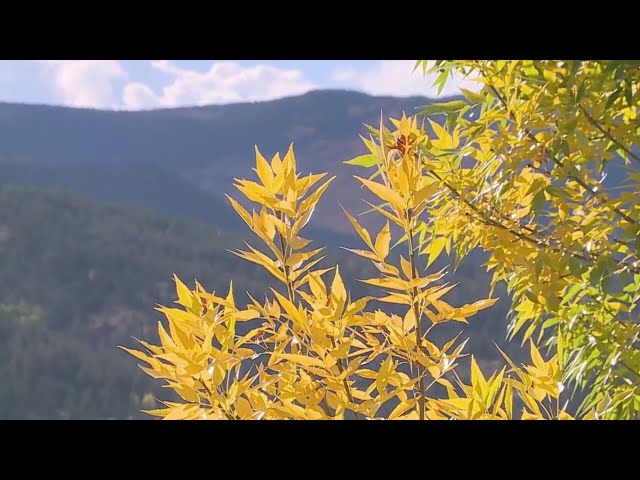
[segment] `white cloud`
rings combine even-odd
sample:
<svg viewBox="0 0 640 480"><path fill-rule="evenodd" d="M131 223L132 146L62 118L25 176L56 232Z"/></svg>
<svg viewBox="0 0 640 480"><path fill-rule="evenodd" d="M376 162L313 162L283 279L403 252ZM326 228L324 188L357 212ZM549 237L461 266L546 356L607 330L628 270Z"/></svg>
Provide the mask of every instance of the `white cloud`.
<svg viewBox="0 0 640 480"><path fill-rule="evenodd" d="M151 88L144 84L139 82L130 82L124 87L122 97L123 104L127 110L137 110L154 107L158 104L158 98Z"/></svg>
<svg viewBox="0 0 640 480"><path fill-rule="evenodd" d="M336 82L350 82L357 78L358 73L355 68L346 68L342 67L335 69L332 73L332 79Z"/></svg>
<svg viewBox="0 0 640 480"><path fill-rule="evenodd" d="M114 90L113 81L119 79L125 79L127 74L118 60L48 60L42 62L53 75L54 86L57 94L63 103L70 106L100 108L117 108L118 104Z"/></svg>
<svg viewBox="0 0 640 480"><path fill-rule="evenodd" d="M417 95L431 97L438 97L437 88L432 86L437 76L433 75L423 76L420 68L412 73L415 61L411 60L384 60L379 63L377 67L367 70L360 74L359 85L366 93L374 95L407 96ZM480 85L476 82L464 79L460 76L449 79L440 96L447 96L459 94L459 86L474 91L480 90Z"/></svg>
<svg viewBox="0 0 640 480"><path fill-rule="evenodd" d="M155 92L146 85L134 82L126 85L123 92L123 104L125 108L132 109L194 105L218 104L234 102L267 100L305 93L317 87L312 82L305 78L302 72L296 69L283 69L264 64L246 67L233 62L217 62L212 64L208 71L204 72L180 68L165 60L150 61L155 69L173 78L160 92Z"/></svg>

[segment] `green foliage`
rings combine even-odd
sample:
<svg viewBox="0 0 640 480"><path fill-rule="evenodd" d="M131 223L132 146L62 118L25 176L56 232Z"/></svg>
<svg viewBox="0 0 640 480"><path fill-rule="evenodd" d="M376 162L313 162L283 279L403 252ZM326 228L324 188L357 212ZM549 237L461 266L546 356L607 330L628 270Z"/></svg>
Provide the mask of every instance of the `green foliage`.
<svg viewBox="0 0 640 480"><path fill-rule="evenodd" d="M466 96L470 104L457 112L451 125L444 128L432 123L435 136L423 144L420 160L437 183L440 194L430 206L430 217L423 226L425 247L439 240L451 244L460 257L478 247L492 255L486 265L494 272L493 285L503 280L512 294L511 337L523 332L522 341L548 330L550 344L562 339L565 344L565 375L575 386L587 389L588 394L582 406L582 413L594 406L605 418L636 419L640 413L640 326L638 322L640 204L637 200L640 181L640 68L635 61L564 61L437 61L429 67L425 60L418 63L442 79L456 72L479 82L481 92ZM614 188L607 188L604 177L617 174L627 178Z"/></svg>

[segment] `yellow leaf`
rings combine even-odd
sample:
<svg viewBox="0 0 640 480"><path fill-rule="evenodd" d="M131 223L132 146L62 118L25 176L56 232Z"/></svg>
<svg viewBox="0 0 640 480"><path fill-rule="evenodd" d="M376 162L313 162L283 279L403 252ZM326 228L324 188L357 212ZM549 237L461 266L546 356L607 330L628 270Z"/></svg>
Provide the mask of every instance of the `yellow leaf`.
<svg viewBox="0 0 640 480"><path fill-rule="evenodd" d="M472 316L480 310L488 308L495 304L498 300L498 298L494 298L490 299L485 299L475 302L470 305L465 305L459 308L461 315L465 317Z"/></svg>
<svg viewBox="0 0 640 480"><path fill-rule="evenodd" d="M193 300L190 289L180 280L176 274L174 274L174 280L176 284L176 288L178 299L175 303L177 303L187 308L191 308Z"/></svg>
<svg viewBox="0 0 640 480"><path fill-rule="evenodd" d="M358 234L372 251L375 251L371 238L367 230L362 227L353 216L351 216L343 207L343 210L352 225Z"/></svg>
<svg viewBox="0 0 640 480"><path fill-rule="evenodd" d="M414 398L406 401L399 403L389 415L388 420L394 420L401 416L410 409L415 407L416 402Z"/></svg>
<svg viewBox="0 0 640 480"><path fill-rule="evenodd" d="M366 203L376 212L380 214L397 225L404 229L406 229L408 225L408 221L404 216L400 217L385 209L377 205L372 204L367 201Z"/></svg>
<svg viewBox="0 0 640 480"><path fill-rule="evenodd" d="M393 190L381 184L356 176L354 177L361 182L373 193L382 200L386 202L399 209L402 209L406 207L405 202L399 194Z"/></svg>
<svg viewBox="0 0 640 480"><path fill-rule="evenodd" d="M521 420L545 420L542 416L537 414L531 413L525 410L523 410L521 418Z"/></svg>
<svg viewBox="0 0 640 480"><path fill-rule="evenodd" d="M273 353L274 358L281 358L292 362L300 365L304 367L309 367L326 368L324 362L317 358L311 357L305 355L297 354Z"/></svg>
<svg viewBox="0 0 640 480"><path fill-rule="evenodd" d="M409 284L406 282L397 278L392 278L383 277L379 278L375 278L362 280L360 281L369 285L387 289L392 289L404 291L408 290Z"/></svg>
<svg viewBox="0 0 640 480"><path fill-rule="evenodd" d="M444 237L437 237L430 242L423 250L421 253L425 254L428 253L429 255L427 265L427 267L431 265L438 258L445 246L449 241L449 239Z"/></svg>
<svg viewBox="0 0 640 480"><path fill-rule="evenodd" d="M160 417L164 417L170 413L172 412L173 408L167 408L162 409L146 410L142 411L147 414Z"/></svg>
<svg viewBox="0 0 640 480"><path fill-rule="evenodd" d="M371 252L359 249L354 249L343 247L341 247L345 250L362 257L371 260L375 262L379 261L378 255Z"/></svg>
<svg viewBox="0 0 640 480"><path fill-rule="evenodd" d="M243 207L234 199L230 196L226 194L226 197L229 201L231 203L232 207L236 212L249 227L253 229L253 224L251 216L244 207Z"/></svg>
<svg viewBox="0 0 640 480"><path fill-rule="evenodd" d="M195 404L180 404L170 409L169 413L166 414L163 419L166 420L182 420L187 418L192 414L194 410L199 409L199 405Z"/></svg>
<svg viewBox="0 0 640 480"><path fill-rule="evenodd" d="M411 267L410 262L406 260L403 256L400 256L401 269L407 279L408 280L413 277L413 273Z"/></svg>
<svg viewBox="0 0 640 480"><path fill-rule="evenodd" d="M405 415L401 417L399 417L399 420L417 420L419 419L419 415L417 411L414 410ZM440 417L439 419L445 419L441 417Z"/></svg>
<svg viewBox="0 0 640 480"><path fill-rule="evenodd" d="M403 322L403 328L404 332L409 332L416 327L416 319L414 314L413 309L409 309L405 315Z"/></svg>
<svg viewBox="0 0 640 480"><path fill-rule="evenodd" d="M237 321L249 321L255 319L259 317L259 314L256 310L252 309L246 309L248 310L243 310L235 312L235 317Z"/></svg>
<svg viewBox="0 0 640 480"><path fill-rule="evenodd" d="M505 386L505 398L504 402L507 415L507 419L513 419L513 388L509 379Z"/></svg>
<svg viewBox="0 0 640 480"><path fill-rule="evenodd" d="M546 371L546 365L541 355L535 345L533 341L530 341L530 354L535 367L542 371Z"/></svg>
<svg viewBox="0 0 640 480"><path fill-rule="evenodd" d="M138 359L148 364L152 365L152 363L153 359L147 355L142 352L120 346L119 348L123 350Z"/></svg>
<svg viewBox="0 0 640 480"><path fill-rule="evenodd" d="M414 194L413 199L415 206L419 206L423 201L429 198L437 191L439 187L439 183L432 183L421 188Z"/></svg>
<svg viewBox="0 0 640 480"><path fill-rule="evenodd" d="M430 288L424 292L425 300L430 303L434 303L447 293L457 286L457 284L448 285L438 286Z"/></svg>
<svg viewBox="0 0 640 480"><path fill-rule="evenodd" d="M381 230L376 238L375 245L375 250L380 257L382 261L388 257L391 238L390 227L388 220L385 225Z"/></svg>
<svg viewBox="0 0 640 480"><path fill-rule="evenodd" d="M235 185L238 190L248 199L257 203L263 204L261 203L267 202L274 201L275 197L268 192L264 187L254 182L252 182L241 180Z"/></svg>
<svg viewBox="0 0 640 480"><path fill-rule="evenodd" d="M256 160L256 168L255 170L262 183L267 189L271 189L273 183L274 177L273 172L269 164L259 151L257 146L255 146Z"/></svg>
<svg viewBox="0 0 640 480"><path fill-rule="evenodd" d="M275 261L249 245L247 245L253 252L238 251L232 252L234 254L244 259L261 266L283 283L287 283L282 271L277 268Z"/></svg>
<svg viewBox="0 0 640 480"><path fill-rule="evenodd" d="M564 410L563 410L559 413L558 418L560 420L574 420L576 419Z"/></svg>
<svg viewBox="0 0 640 480"><path fill-rule="evenodd" d="M331 286L331 295L334 300L338 304L342 306L346 300L347 296L347 293L341 277L339 273L339 266L336 266L336 268L333 282Z"/></svg>
<svg viewBox="0 0 640 480"><path fill-rule="evenodd" d="M479 394L483 397L487 394L487 383L473 355L471 358L471 381L475 391L476 388Z"/></svg>
<svg viewBox="0 0 640 480"><path fill-rule="evenodd" d="M241 397L235 400L234 404L235 410L237 414L241 420L252 418L253 412L250 402L246 398Z"/></svg>
<svg viewBox="0 0 640 480"><path fill-rule="evenodd" d="M412 303L410 298L407 294L392 293L392 294L382 297L376 299L382 302L398 304L405 305L411 305Z"/></svg>
<svg viewBox="0 0 640 480"><path fill-rule="evenodd" d="M334 176L330 178L319 187L308 197L300 203L299 209L298 209L300 213L304 213L308 211L313 210L320 199L328 187L333 181L336 177Z"/></svg>
<svg viewBox="0 0 640 480"><path fill-rule="evenodd" d="M174 342L169 335L168 335L161 322L158 322L158 331L162 346L166 349L173 348L176 346Z"/></svg>

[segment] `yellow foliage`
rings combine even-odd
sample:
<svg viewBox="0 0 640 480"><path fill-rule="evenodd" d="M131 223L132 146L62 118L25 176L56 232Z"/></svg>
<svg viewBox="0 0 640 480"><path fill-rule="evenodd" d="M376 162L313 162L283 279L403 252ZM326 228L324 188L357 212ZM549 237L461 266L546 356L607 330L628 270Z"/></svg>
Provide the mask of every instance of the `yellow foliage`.
<svg viewBox="0 0 640 480"><path fill-rule="evenodd" d="M250 212L230 197L231 205L267 248L267 254L249 245L235 254L266 269L279 283L262 303L254 298L246 307L237 306L231 285L225 298L209 293L198 282L192 291L175 277L178 308L158 308L166 317L169 331L159 322L160 346L140 342L147 351L125 350L147 365L141 367L150 376L163 380L182 400L148 412L165 419L379 419L514 419L513 400L518 397L525 404L521 418L568 418L562 409L544 405L544 401L559 399L560 370L555 356L546 362L532 343L531 347L532 365L504 369L486 379L471 356L471 385L464 384L455 372L465 344L456 338L436 346L428 337L439 324L454 321L465 322L480 310L490 307L497 299L483 299L469 305L451 306L443 298L455 285L440 284L444 271L426 274L419 267L418 256L429 255L429 262L445 247L439 237L423 252L418 251L419 219L441 187L416 158L421 143L429 139L414 117L391 120L396 130L384 130L378 142L365 142L377 159L379 175L374 179L358 178L380 201L377 210L403 229L405 251L397 266L386 262L394 239L388 222L374 238L347 212L347 216L367 248L352 252L373 262L380 275L363 281L382 290L376 300L405 306L404 317L366 309L372 298L351 299L337 266L329 280L326 271L314 269L322 249L309 249L309 241L299 236L332 178L316 186L326 175L299 176L292 147L282 159L277 154L268 162L256 148L256 181L236 180L236 189L259 208ZM460 136L436 128L438 148L455 147ZM436 384L446 389L446 396L432 397L430 391ZM238 334L237 322L249 322L249 333Z"/></svg>

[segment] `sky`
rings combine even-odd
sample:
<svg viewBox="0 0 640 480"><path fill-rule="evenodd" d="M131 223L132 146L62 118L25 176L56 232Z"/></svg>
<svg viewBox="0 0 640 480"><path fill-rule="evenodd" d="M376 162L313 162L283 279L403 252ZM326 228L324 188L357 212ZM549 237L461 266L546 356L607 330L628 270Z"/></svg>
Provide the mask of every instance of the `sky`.
<svg viewBox="0 0 640 480"><path fill-rule="evenodd" d="M0 60L0 101L9 102L47 104L118 110L132 110L270 100L304 93L315 89L348 89L375 95L407 96L418 95L437 97L437 92L432 86L434 78L424 78L419 70L412 74L414 60L300 60L260 61L240 60L236 61L200 60ZM454 77L445 87L442 96L458 93L458 86L476 90L476 83Z"/></svg>

